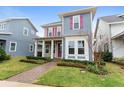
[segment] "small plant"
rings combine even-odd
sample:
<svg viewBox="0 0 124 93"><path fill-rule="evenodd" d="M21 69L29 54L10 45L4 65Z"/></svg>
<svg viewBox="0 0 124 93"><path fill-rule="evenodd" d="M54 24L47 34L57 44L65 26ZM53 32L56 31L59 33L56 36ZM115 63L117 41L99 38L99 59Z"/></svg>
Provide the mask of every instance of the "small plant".
<svg viewBox="0 0 124 93"><path fill-rule="evenodd" d="M7 55L5 51L1 48L0 49L0 61L7 60L8 60L12 57L9 55Z"/></svg>
<svg viewBox="0 0 124 93"><path fill-rule="evenodd" d="M111 52L103 52L102 55L102 59L107 62L111 62L112 61L112 57L113 57Z"/></svg>

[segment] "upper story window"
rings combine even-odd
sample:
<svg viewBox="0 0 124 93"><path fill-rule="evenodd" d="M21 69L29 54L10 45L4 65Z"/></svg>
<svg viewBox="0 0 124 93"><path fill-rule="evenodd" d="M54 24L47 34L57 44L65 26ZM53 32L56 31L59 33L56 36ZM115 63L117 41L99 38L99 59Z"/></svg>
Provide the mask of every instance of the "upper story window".
<svg viewBox="0 0 124 93"><path fill-rule="evenodd" d="M48 35L49 37L52 36L52 30L53 30L51 26L49 29L48 27Z"/></svg>
<svg viewBox="0 0 124 93"><path fill-rule="evenodd" d="M61 36L61 27L57 27L57 36Z"/></svg>
<svg viewBox="0 0 124 93"><path fill-rule="evenodd" d="M77 16L73 16L73 29L79 29L80 27L80 15L75 15Z"/></svg>
<svg viewBox="0 0 124 93"><path fill-rule="evenodd" d="M5 23L1 23L0 26L0 30L5 30L6 28L6 24Z"/></svg>
<svg viewBox="0 0 124 93"><path fill-rule="evenodd" d="M24 27L23 30L23 34L24 36L28 36L29 29L26 27Z"/></svg>

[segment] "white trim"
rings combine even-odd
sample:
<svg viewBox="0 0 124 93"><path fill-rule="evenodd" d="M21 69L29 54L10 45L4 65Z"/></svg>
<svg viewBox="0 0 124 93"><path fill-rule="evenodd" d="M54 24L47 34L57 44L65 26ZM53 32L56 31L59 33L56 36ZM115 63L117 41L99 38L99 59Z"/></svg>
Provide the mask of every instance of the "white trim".
<svg viewBox="0 0 124 93"><path fill-rule="evenodd" d="M29 44L29 52L31 52L35 51L34 50L34 45L33 44ZM32 47L32 51L31 50L31 45Z"/></svg>
<svg viewBox="0 0 124 93"><path fill-rule="evenodd" d="M9 52L16 52L17 46L17 42L14 42L10 41L9 50ZM15 50L11 50L11 44L14 43L15 43Z"/></svg>
<svg viewBox="0 0 124 93"><path fill-rule="evenodd" d="M38 44L36 43L39 41L35 40L35 47L34 52L34 56L37 57L37 48Z"/></svg>
<svg viewBox="0 0 124 93"><path fill-rule="evenodd" d="M25 27L23 29L23 36L28 36L29 32L29 28ZM24 34L25 29L27 32L27 34Z"/></svg>
<svg viewBox="0 0 124 93"><path fill-rule="evenodd" d="M6 23L0 23L1 27L0 26L0 30L6 30Z"/></svg>
<svg viewBox="0 0 124 93"><path fill-rule="evenodd" d="M111 22L106 24L113 24L124 23L124 21L119 21L121 22Z"/></svg>
<svg viewBox="0 0 124 93"><path fill-rule="evenodd" d="M73 16L73 30L79 30L80 28L80 15L77 15ZM75 29L77 28L74 28L74 17L78 17L79 24L79 28Z"/></svg>

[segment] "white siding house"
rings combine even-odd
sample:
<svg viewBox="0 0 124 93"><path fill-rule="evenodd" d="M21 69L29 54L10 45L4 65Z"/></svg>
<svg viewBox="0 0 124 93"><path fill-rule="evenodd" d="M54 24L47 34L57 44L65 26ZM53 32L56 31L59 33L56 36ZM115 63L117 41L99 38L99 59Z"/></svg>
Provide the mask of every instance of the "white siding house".
<svg viewBox="0 0 124 93"><path fill-rule="evenodd" d="M97 20L97 24L95 32L95 36L94 36L96 40L95 47L94 51L98 52L101 51L108 51L113 53L113 57L120 57L124 56L124 17L121 15L111 15L113 16L108 16L102 17Z"/></svg>

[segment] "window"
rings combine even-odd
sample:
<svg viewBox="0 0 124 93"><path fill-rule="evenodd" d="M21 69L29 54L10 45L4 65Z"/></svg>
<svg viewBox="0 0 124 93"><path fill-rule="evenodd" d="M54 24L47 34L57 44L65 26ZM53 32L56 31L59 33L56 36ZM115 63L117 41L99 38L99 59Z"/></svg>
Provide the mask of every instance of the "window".
<svg viewBox="0 0 124 93"><path fill-rule="evenodd" d="M33 44L30 44L29 47L29 52L33 52L34 48Z"/></svg>
<svg viewBox="0 0 124 93"><path fill-rule="evenodd" d="M69 53L70 54L74 54L75 49L74 48L74 41L69 41L68 45Z"/></svg>
<svg viewBox="0 0 124 93"><path fill-rule="evenodd" d="M57 35L60 36L61 36L61 27L57 27Z"/></svg>
<svg viewBox="0 0 124 93"><path fill-rule="evenodd" d="M52 36L52 31L53 29L52 28L48 28L48 35L49 37Z"/></svg>
<svg viewBox="0 0 124 93"><path fill-rule="evenodd" d="M79 29L80 27L80 16L78 15L74 16L73 17L73 29Z"/></svg>
<svg viewBox="0 0 124 93"><path fill-rule="evenodd" d="M16 52L17 43L15 42L10 42L10 46L9 51L12 52Z"/></svg>
<svg viewBox="0 0 124 93"><path fill-rule="evenodd" d="M23 31L23 35L26 36L28 36L29 29L25 27L24 27Z"/></svg>
<svg viewBox="0 0 124 93"><path fill-rule="evenodd" d="M5 30L6 29L6 25L7 24L3 23L1 24L0 25L0 30Z"/></svg>
<svg viewBox="0 0 124 93"><path fill-rule="evenodd" d="M47 44L46 43L45 49L45 53L49 53L50 46Z"/></svg>
<svg viewBox="0 0 124 93"><path fill-rule="evenodd" d="M78 41L78 54L84 54L84 41Z"/></svg>

